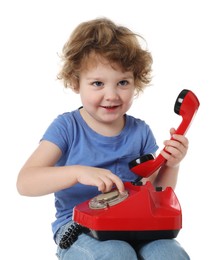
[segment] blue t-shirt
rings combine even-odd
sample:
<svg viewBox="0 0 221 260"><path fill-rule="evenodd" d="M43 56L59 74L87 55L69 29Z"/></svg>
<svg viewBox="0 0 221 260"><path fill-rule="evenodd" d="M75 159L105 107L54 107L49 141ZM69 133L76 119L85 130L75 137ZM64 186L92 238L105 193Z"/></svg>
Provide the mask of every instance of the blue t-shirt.
<svg viewBox="0 0 221 260"><path fill-rule="evenodd" d="M119 135L111 137L101 135L92 130L87 124L82 117L79 110L71 111L58 116L50 125L43 136L42 140L46 140L51 142L58 146L62 152L62 156L55 166L81 165L97 167L108 169L119 177L125 182L130 181L134 181L138 176L130 171L128 164L131 161L142 155L149 153L155 153L158 148L156 141L150 128L145 122L128 115L125 115L125 126ZM56 219L52 224L52 230L54 234L60 227L68 222L72 219L74 206L91 198L99 194L97 187L84 185L79 183L71 187L57 192L55 194Z"/></svg>

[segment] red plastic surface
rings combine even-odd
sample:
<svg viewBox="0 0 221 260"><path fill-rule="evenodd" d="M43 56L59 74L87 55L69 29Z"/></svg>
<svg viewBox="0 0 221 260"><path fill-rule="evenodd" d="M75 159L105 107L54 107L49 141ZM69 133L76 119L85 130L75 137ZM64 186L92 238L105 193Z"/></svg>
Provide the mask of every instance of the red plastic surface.
<svg viewBox="0 0 221 260"><path fill-rule="evenodd" d="M81 225L93 230L100 231L104 230L129 231L162 230L179 230L182 226L182 216L180 204L173 190L169 187L162 191L156 191L150 182L147 182L147 184L143 186L136 186L130 183L125 183L125 187L129 192L128 198L116 205L103 209L90 209L87 201L79 205L74 208L74 221Z"/></svg>
<svg viewBox="0 0 221 260"><path fill-rule="evenodd" d="M183 90L179 95L176 101L175 106L178 104L179 108L179 111L175 112L182 116L182 120L179 126L176 131L176 134L185 135L185 134L189 128L193 118L197 111L200 104L198 99L194 93L192 91L188 90ZM160 154L154 159L143 162L131 168L131 171L138 175L139 176L144 177L148 177L154 173L157 170L164 164L166 163L166 159ZM185 93L184 95L182 94Z"/></svg>

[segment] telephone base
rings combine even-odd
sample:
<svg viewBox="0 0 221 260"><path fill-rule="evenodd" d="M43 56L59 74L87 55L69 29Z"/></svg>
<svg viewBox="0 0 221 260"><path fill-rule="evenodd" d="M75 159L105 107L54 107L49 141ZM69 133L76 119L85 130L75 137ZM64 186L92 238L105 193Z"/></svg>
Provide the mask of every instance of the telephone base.
<svg viewBox="0 0 221 260"><path fill-rule="evenodd" d="M155 187L149 182L142 186L136 186L129 182L125 183L125 187L128 192L128 196L122 201L120 196L120 202L112 206L110 205L105 208L97 209L90 208L90 203L93 199L76 206L74 209L74 215L73 220L80 225L88 229L86 233L100 240L104 240L115 239L132 241L141 240L150 240L175 238L182 227L182 214L179 202L172 188L168 187L164 190ZM101 203L104 200L109 199L107 194L107 197L101 197ZM98 203L99 207L104 205ZM114 196L114 201L117 199ZM112 195L116 195L113 192Z"/></svg>
<svg viewBox="0 0 221 260"><path fill-rule="evenodd" d="M180 230L163 230L143 231L102 231L88 230L88 235L101 241L110 240L122 240L130 242L133 241L151 241L161 239L171 239L176 238Z"/></svg>

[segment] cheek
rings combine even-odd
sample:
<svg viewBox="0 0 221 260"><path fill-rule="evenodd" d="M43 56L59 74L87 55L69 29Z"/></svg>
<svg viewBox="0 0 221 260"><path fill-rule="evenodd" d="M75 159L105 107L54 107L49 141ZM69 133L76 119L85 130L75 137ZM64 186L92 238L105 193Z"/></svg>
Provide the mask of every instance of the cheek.
<svg viewBox="0 0 221 260"><path fill-rule="evenodd" d="M129 92L126 96L125 94L124 101L127 102L128 104L132 104L132 103L134 99L135 95L134 91L132 92L133 91Z"/></svg>
<svg viewBox="0 0 221 260"><path fill-rule="evenodd" d="M89 92L84 92L86 93L81 93L81 99L83 106L91 106L96 105L100 103L100 100L99 95L97 95L93 93Z"/></svg>

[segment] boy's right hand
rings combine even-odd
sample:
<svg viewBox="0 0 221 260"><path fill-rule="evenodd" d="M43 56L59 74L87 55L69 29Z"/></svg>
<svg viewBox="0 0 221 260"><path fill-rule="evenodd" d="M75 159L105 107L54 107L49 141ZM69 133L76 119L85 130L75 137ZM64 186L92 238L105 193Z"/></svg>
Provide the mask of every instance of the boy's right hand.
<svg viewBox="0 0 221 260"><path fill-rule="evenodd" d="M124 185L121 179L110 171L105 169L93 167L85 166L79 166L79 171L77 175L77 181L82 184L86 185L97 186L99 191L103 192L104 193L108 192L112 190L113 186L116 186L120 193L123 193L125 190Z"/></svg>

